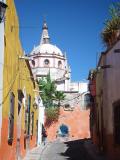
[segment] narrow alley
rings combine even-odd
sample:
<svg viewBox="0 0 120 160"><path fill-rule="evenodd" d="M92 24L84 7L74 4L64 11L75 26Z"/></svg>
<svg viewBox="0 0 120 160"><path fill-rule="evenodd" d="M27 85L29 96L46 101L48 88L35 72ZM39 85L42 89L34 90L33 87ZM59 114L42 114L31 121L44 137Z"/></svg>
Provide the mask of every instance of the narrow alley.
<svg viewBox="0 0 120 160"><path fill-rule="evenodd" d="M94 2L81 0L52 0L26 1L22 2L18 0L0 0L0 160L120 160L120 69L120 2L116 0L103 1L95 0Z"/></svg>

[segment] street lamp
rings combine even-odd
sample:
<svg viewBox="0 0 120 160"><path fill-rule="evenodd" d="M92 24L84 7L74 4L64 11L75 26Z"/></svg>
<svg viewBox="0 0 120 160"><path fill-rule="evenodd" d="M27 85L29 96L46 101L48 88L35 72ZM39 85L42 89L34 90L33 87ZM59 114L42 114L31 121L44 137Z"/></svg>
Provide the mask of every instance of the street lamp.
<svg viewBox="0 0 120 160"><path fill-rule="evenodd" d="M7 6L5 3L0 1L0 24L4 19L5 13Z"/></svg>

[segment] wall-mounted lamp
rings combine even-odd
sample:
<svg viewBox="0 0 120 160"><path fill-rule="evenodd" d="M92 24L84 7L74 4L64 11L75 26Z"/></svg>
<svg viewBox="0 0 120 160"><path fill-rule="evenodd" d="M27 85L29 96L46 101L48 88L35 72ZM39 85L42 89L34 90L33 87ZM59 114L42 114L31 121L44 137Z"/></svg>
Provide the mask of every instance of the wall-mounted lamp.
<svg viewBox="0 0 120 160"><path fill-rule="evenodd" d="M0 23L4 21L5 11L6 13L6 8L8 7L5 3L0 1Z"/></svg>
<svg viewBox="0 0 120 160"><path fill-rule="evenodd" d="M27 56L19 56L19 59L31 60L32 62L33 60L34 59Z"/></svg>
<svg viewBox="0 0 120 160"><path fill-rule="evenodd" d="M33 108L36 109L37 109L39 105L41 102L41 98L39 96L35 96L33 104Z"/></svg>
<svg viewBox="0 0 120 160"><path fill-rule="evenodd" d="M36 110L38 107L38 105L35 101L33 104L33 108Z"/></svg>
<svg viewBox="0 0 120 160"><path fill-rule="evenodd" d="M33 58L26 56L19 56L19 59L23 60L22 59L26 60L31 61L34 66L35 64L35 62Z"/></svg>

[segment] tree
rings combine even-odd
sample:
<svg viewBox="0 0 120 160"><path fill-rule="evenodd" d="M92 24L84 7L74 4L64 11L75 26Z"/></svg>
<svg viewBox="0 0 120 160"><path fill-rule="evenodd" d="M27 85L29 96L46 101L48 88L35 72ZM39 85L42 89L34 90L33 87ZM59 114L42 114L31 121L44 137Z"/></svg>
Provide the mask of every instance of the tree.
<svg viewBox="0 0 120 160"><path fill-rule="evenodd" d="M61 101L65 99L65 97L64 92L60 91L56 91L55 94L55 100L58 101L58 107L60 107L61 103Z"/></svg>
<svg viewBox="0 0 120 160"><path fill-rule="evenodd" d="M110 19L108 19L105 23L105 27L101 34L102 38L104 44L108 47L112 46L117 40L120 36L120 2L116 3L115 3L111 5L109 9Z"/></svg>
<svg viewBox="0 0 120 160"><path fill-rule="evenodd" d="M53 106L53 102L54 94L56 90L56 87L54 81L52 81L50 77L50 73L49 73L46 78L41 79L39 82L39 87L40 91L42 91L41 97L43 101L43 103L45 107L49 107Z"/></svg>
<svg viewBox="0 0 120 160"><path fill-rule="evenodd" d="M51 80L50 73L49 73L46 78L42 78L39 82L39 88L41 92L42 90L41 97L43 101L44 107L45 105L46 121L46 126L50 126L53 122L57 121L59 116L59 112L60 104L61 100L64 100L65 96L63 92L59 91L56 90L56 86L54 81ZM58 105L56 107L55 101L58 101Z"/></svg>

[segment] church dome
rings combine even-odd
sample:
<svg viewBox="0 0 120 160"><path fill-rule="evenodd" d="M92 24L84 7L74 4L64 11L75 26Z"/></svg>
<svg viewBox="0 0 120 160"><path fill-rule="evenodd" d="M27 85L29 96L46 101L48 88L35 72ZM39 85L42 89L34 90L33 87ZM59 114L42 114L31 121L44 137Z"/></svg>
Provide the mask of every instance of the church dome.
<svg viewBox="0 0 120 160"><path fill-rule="evenodd" d="M34 48L34 51L33 49L32 54L39 54L37 53L46 54L56 54L62 56L63 56L62 52L57 46L50 44L42 44L38 46L39 47Z"/></svg>
<svg viewBox="0 0 120 160"><path fill-rule="evenodd" d="M31 55L37 54L41 53L39 54L55 54L61 56L63 56L62 52L57 46L50 43L50 38L48 33L48 29L46 21L44 21L42 29L42 34L40 42L40 45L34 48L32 52L31 51Z"/></svg>

